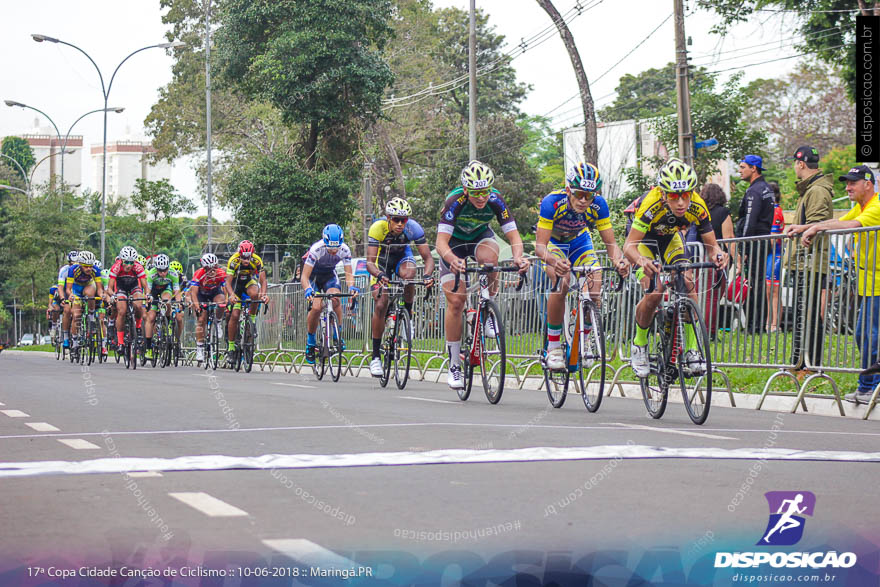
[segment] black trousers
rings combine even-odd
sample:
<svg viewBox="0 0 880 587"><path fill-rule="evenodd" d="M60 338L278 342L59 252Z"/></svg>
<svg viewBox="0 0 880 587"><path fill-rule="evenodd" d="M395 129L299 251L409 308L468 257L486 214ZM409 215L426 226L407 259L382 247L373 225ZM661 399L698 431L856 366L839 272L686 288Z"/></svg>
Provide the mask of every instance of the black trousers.
<svg viewBox="0 0 880 587"><path fill-rule="evenodd" d="M795 279L795 289L794 293L797 311L794 321L793 346L792 362L799 368L804 368L807 355L811 365L816 366L821 365L824 335L824 323L821 312L822 291L825 287L825 275L814 271L801 270L793 272Z"/></svg>

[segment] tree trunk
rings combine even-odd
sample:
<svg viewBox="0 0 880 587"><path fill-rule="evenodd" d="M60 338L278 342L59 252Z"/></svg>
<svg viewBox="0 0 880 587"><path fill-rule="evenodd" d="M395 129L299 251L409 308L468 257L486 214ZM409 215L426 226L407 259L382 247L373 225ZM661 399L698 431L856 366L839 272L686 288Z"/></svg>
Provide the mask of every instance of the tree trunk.
<svg viewBox="0 0 880 587"><path fill-rule="evenodd" d="M392 163L399 188L400 197L406 198L405 180L402 171L401 165L396 150L391 141L386 128L382 123L376 123L376 129L381 140L385 148L388 153Z"/></svg>
<svg viewBox="0 0 880 587"><path fill-rule="evenodd" d="M310 125L308 139L306 145L306 154L307 152L306 167L307 170L313 170L316 164L316 155L318 139L318 125L316 121L312 121Z"/></svg>
<svg viewBox="0 0 880 587"><path fill-rule="evenodd" d="M584 161L598 165L598 153L596 124L594 107L588 81L574 40L565 22L550 0L537 0L538 4L547 12L556 26L567 50L575 72L580 94L585 124Z"/></svg>

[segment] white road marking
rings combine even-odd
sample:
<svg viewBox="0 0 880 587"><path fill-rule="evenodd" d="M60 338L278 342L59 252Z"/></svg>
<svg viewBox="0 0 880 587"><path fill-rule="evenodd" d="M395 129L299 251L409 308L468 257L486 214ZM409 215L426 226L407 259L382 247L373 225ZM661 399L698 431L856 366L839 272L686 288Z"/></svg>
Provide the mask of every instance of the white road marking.
<svg viewBox="0 0 880 587"><path fill-rule="evenodd" d="M0 413L2 413L9 417L13 418L30 417L28 414L19 410L0 410Z"/></svg>
<svg viewBox="0 0 880 587"><path fill-rule="evenodd" d="M213 517L222 517L247 516L248 513L238 508L220 500L206 493L200 492L173 492L168 495L190 506L208 516Z"/></svg>
<svg viewBox="0 0 880 587"><path fill-rule="evenodd" d="M350 568L359 566L353 561L345 558L332 551L306 539L271 539L261 541L268 547L294 559L300 563L311 566L325 568Z"/></svg>
<svg viewBox="0 0 880 587"><path fill-rule="evenodd" d="M106 458L78 461L0 462L0 478L55 474L119 473L129 471L198 471L244 469L298 469L417 465L490 463L511 463L627 459L696 459L849 462L880 462L880 452L837 451L770 448L669 447L638 445L604 445L581 447L535 447L515 449L445 449L415 452L410 451L370 453L328 454L268 454L254 457L215 455L199 455L170 458ZM171 495L205 495L184 493Z"/></svg>
<svg viewBox="0 0 880 587"><path fill-rule="evenodd" d="M293 387L308 389L316 389L316 386L305 385L289 383L273 382L269 382L274 385Z"/></svg>
<svg viewBox="0 0 880 587"><path fill-rule="evenodd" d="M137 471L128 473L128 476L134 478L162 477L163 475L156 471Z"/></svg>
<svg viewBox="0 0 880 587"><path fill-rule="evenodd" d="M57 439L57 441L70 447L71 448L79 450L88 450L101 449L98 445L92 443L86 440L78 438L72 439Z"/></svg>
<svg viewBox="0 0 880 587"><path fill-rule="evenodd" d="M425 398L414 397L408 396L400 396L401 399L406 399L429 402L451 404L460 404L463 402L457 402L446 400L441 400Z"/></svg>
<svg viewBox="0 0 880 587"><path fill-rule="evenodd" d="M39 432L51 432L60 431L60 429L50 424L43 422L32 422L27 424L25 425Z"/></svg>
<svg viewBox="0 0 880 587"><path fill-rule="evenodd" d="M724 440L738 440L738 438L689 431L667 428L655 427L643 425L619 423L611 423L612 425L632 429L643 430L668 433L681 435Z"/></svg>

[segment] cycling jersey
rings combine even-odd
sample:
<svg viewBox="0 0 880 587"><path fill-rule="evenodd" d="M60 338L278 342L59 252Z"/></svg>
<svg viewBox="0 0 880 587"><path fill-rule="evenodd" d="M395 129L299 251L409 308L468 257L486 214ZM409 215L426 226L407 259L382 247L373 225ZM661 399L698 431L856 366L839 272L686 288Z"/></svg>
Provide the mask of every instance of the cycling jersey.
<svg viewBox="0 0 880 587"><path fill-rule="evenodd" d="M396 269L403 258L413 258L412 250L409 245L413 243L417 245L426 244L426 238L424 230L419 223L412 219L407 221L401 234L397 235L391 232L387 218L383 218L372 223L368 233L368 246L378 246L376 265L383 271L388 273L390 269Z"/></svg>
<svg viewBox="0 0 880 587"><path fill-rule="evenodd" d="M584 213L578 213L571 206L565 189L561 189L552 192L544 197L540 205L538 227L551 230L551 242L566 243L573 240L583 233L593 229L601 231L611 228L610 213L607 203L603 197L597 195Z"/></svg>
<svg viewBox="0 0 880 587"><path fill-rule="evenodd" d="M191 286L197 287L202 291L212 291L221 289L225 282L227 275L226 271L222 267L218 267L214 273L213 277L209 277L205 268L201 268L196 271L190 283Z"/></svg>
<svg viewBox="0 0 880 587"><path fill-rule="evenodd" d="M680 231L695 223L700 234L714 232L711 222L709 211L703 199L696 192L691 192L690 204L685 213L682 217L676 216L662 199L662 191L655 186L642 201L636 214L632 227L644 233L646 237L653 237L660 241L669 239Z"/></svg>
<svg viewBox="0 0 880 587"><path fill-rule="evenodd" d="M231 256L228 262L226 271L227 275L233 275L234 279L247 282L256 277L264 268L262 260L258 255L252 254L249 265L244 265L239 253L237 252Z"/></svg>
<svg viewBox="0 0 880 587"><path fill-rule="evenodd" d="M481 210L470 204L468 197L460 186L448 194L441 215L441 219L437 229L438 233L450 234L454 238L463 242L470 242L478 239L488 226L492 218L496 218L501 226L502 232L507 233L517 229L515 221L507 205L498 191L493 188L486 204Z"/></svg>
<svg viewBox="0 0 880 587"><path fill-rule="evenodd" d="M312 273L335 273L336 266L341 262L346 266L351 266L351 252L348 246L343 244L338 247L336 253L332 255L328 250L328 248L321 239L313 244L306 255L305 261L305 265L312 267Z"/></svg>
<svg viewBox="0 0 880 587"><path fill-rule="evenodd" d="M64 264L59 270L57 283L60 288L63 288L66 283L66 278L69 270L72 264Z"/></svg>
<svg viewBox="0 0 880 587"><path fill-rule="evenodd" d="M137 287L140 279L146 278L146 273L143 266L138 262L125 266L121 260L116 260L110 270L110 277L116 279L118 289L128 290Z"/></svg>
<svg viewBox="0 0 880 587"><path fill-rule="evenodd" d="M157 268L152 268L147 273L147 289L154 294L169 290L177 293L180 289L179 275L176 271L169 269L164 277L160 276Z"/></svg>
<svg viewBox="0 0 880 587"><path fill-rule="evenodd" d="M85 286L95 281L95 279L101 277L101 271L93 266L89 269L84 268L78 264L70 266L66 278L66 285L72 285Z"/></svg>

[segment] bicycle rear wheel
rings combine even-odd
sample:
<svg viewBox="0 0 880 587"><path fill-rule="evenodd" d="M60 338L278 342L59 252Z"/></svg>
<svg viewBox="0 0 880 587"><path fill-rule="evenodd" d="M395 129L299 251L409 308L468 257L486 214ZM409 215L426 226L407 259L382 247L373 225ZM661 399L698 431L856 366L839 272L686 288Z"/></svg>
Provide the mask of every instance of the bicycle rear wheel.
<svg viewBox="0 0 880 587"><path fill-rule="evenodd" d="M661 418L667 406L669 381L674 378L675 367L669 364L666 336L661 332L655 332L654 327L650 327L648 333L649 376L639 379L644 402L649 415L655 419ZM662 323L657 328L662 330Z"/></svg>
<svg viewBox="0 0 880 587"><path fill-rule="evenodd" d="M589 412L594 413L600 408L604 392L606 372L605 338L601 313L592 300L584 300L581 309L580 323L577 327L581 329L579 340L578 378L585 407Z"/></svg>
<svg viewBox="0 0 880 587"><path fill-rule="evenodd" d="M677 344L674 354L677 358L678 373L682 397L689 417L696 425L702 425L707 419L711 402L712 382L711 358L708 338L700 311L690 298L681 298L679 302L676 320ZM686 354L689 350L696 350L705 362L705 366L703 370L687 360ZM692 349L687 349L687 339L686 335L687 323L692 324L693 328L694 341Z"/></svg>
<svg viewBox="0 0 880 587"><path fill-rule="evenodd" d="M497 404L502 397L506 372L506 345L504 329L500 312L492 300L486 300L483 312L481 313L480 348L480 366L485 394L490 404ZM486 325L489 320L494 321L495 337L486 337Z"/></svg>
<svg viewBox="0 0 880 587"><path fill-rule="evenodd" d="M404 389L407 383L411 364L411 354L412 348L410 318L409 313L405 308L397 310L397 317L395 323L393 341L394 339L394 363L395 381L398 389Z"/></svg>
<svg viewBox="0 0 880 587"><path fill-rule="evenodd" d="M53 343L56 359L57 360L62 360L62 348L61 324L59 320L55 325L53 333Z"/></svg>
<svg viewBox="0 0 880 587"><path fill-rule="evenodd" d="M328 358L330 374L334 382L338 381L342 372L342 361L343 357L341 345L341 335L335 312L331 311L328 317L329 341L329 347Z"/></svg>
<svg viewBox="0 0 880 587"><path fill-rule="evenodd" d="M561 408L565 401L570 378L570 374L568 370L558 371L551 370L546 367L547 337L547 325L545 321L543 331L542 360L542 364L544 379L544 384L551 406L555 408Z"/></svg>

